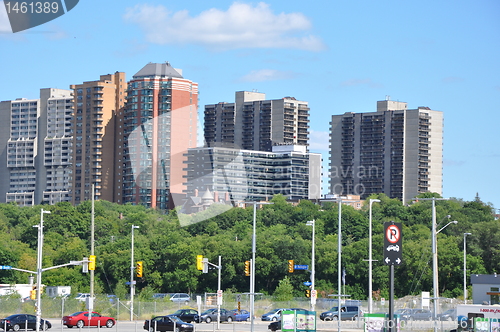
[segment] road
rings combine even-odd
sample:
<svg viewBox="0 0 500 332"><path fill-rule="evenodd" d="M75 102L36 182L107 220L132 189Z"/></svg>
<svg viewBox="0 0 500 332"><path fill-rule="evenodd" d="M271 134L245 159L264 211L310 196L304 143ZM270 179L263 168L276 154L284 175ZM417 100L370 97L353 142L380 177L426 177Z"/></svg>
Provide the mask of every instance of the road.
<svg viewBox="0 0 500 332"><path fill-rule="evenodd" d="M224 332L251 332L251 322L235 322L233 323L220 323L220 328L218 331L216 323L212 323L208 324L204 323L195 324L195 332L214 332L219 331ZM85 327L82 329L96 332L103 330L100 332L146 332L143 328L143 320L139 321L118 321L116 325L111 329L103 328L99 329L95 327ZM363 327L361 322L347 322L341 321L341 332L355 332L363 331ZM79 332L77 328L72 328L70 329L62 325L60 320L53 318L48 320L52 323L52 328L48 332L56 332L60 331L69 332ZM325 322L318 320L317 323L317 331L338 331L338 322ZM260 320L254 320L254 331L259 332L269 332L268 328L269 322L264 322Z"/></svg>

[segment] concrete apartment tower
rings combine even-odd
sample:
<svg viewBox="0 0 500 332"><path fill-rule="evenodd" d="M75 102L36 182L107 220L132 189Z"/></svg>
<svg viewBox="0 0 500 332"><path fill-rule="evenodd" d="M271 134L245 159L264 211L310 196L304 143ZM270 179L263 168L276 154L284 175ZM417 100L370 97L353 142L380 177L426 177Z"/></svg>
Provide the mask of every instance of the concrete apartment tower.
<svg viewBox="0 0 500 332"><path fill-rule="evenodd" d="M222 146L249 150L272 151L272 146L278 144L288 144L308 146L309 130L309 108L307 102L299 101L292 97L285 97L281 99L267 100L264 93L241 91L237 91L234 104L222 102L205 106L204 128L205 144L210 147Z"/></svg>
<svg viewBox="0 0 500 332"><path fill-rule="evenodd" d="M164 210L172 207L170 200L171 194L182 193L185 189L184 178L186 174L184 162L187 158L185 154L189 148L197 147L197 134L198 84L183 77L181 69L174 68L168 63L149 63L136 73L128 84L127 102L123 116L124 121L123 142L123 203L141 204L145 206Z"/></svg>
<svg viewBox="0 0 500 332"><path fill-rule="evenodd" d="M407 103L387 100L377 102L377 111L365 113L345 113L341 115L333 115L330 124L330 194L359 195L364 199L373 193L383 193L392 198L397 198L406 202L420 193L431 192L442 193L443 139L443 113L426 107L419 107L415 109L407 109Z"/></svg>
<svg viewBox="0 0 500 332"><path fill-rule="evenodd" d="M73 190L72 203L77 205L92 198L92 185L95 186L95 199L101 199L121 203L121 177L120 166L122 141L119 134L122 124L120 120L121 112L125 102L127 85L124 72L117 72L113 74L101 75L99 80L86 82L70 86L74 91L75 114L73 124L74 135L73 140L73 162L72 169L73 179L72 184ZM115 170L115 164L118 170Z"/></svg>
<svg viewBox="0 0 500 332"><path fill-rule="evenodd" d="M47 88L40 90L40 99L29 99L21 98L10 101L1 101L0 108L0 157L4 162L0 162L0 195L0 202L15 202L23 207L43 203L54 204L58 202L71 200L72 119L73 115L73 92L69 90Z"/></svg>

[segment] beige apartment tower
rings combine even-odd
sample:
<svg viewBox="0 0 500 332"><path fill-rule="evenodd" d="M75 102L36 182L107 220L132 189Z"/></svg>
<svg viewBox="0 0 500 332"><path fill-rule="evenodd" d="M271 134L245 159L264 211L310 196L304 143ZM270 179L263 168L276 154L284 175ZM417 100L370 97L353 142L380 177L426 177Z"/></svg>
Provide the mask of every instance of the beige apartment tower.
<svg viewBox="0 0 500 332"><path fill-rule="evenodd" d="M95 185L95 199L101 199L121 203L121 179L120 172L115 171L115 165L119 169L121 157L121 138L118 133L121 126L120 117L126 98L127 83L123 72L117 72L113 74L101 75L99 80L70 86L74 91L74 101L75 105L73 147L73 163L72 168L73 178L72 185L73 189L72 204L78 204L92 198L92 185Z"/></svg>
<svg viewBox="0 0 500 332"><path fill-rule="evenodd" d="M365 198L374 193L383 193L390 197L407 202L420 193L431 192L442 194L443 164L443 113L426 107L419 107L415 109L408 109L405 102L386 100L377 102L377 111L365 113L346 113L332 116L330 124L330 194L348 195L353 194Z"/></svg>

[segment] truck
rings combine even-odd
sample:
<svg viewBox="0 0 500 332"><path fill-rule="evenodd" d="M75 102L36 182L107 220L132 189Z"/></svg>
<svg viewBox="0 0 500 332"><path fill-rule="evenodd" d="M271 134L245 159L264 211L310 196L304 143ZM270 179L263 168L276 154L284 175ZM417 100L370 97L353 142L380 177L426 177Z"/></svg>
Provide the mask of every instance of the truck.
<svg viewBox="0 0 500 332"><path fill-rule="evenodd" d="M474 327L476 317L477 318L482 318L483 320L487 319L491 323L499 324L500 320L500 305L485 305L473 304L469 305L465 304L463 305L457 305L457 312L458 328L451 331L472 331L479 330Z"/></svg>
<svg viewBox="0 0 500 332"><path fill-rule="evenodd" d="M46 294L50 297L54 298L55 297L68 297L71 293L71 286L47 286L46 289Z"/></svg>

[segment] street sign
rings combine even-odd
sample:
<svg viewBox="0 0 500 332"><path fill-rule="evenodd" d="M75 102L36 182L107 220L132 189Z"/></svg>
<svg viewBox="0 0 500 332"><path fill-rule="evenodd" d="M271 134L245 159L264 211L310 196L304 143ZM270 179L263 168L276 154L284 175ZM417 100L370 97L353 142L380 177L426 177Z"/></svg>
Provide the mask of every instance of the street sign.
<svg viewBox="0 0 500 332"><path fill-rule="evenodd" d="M307 265L294 265L294 270L308 270L309 266Z"/></svg>
<svg viewBox="0 0 500 332"><path fill-rule="evenodd" d="M306 286L311 286L312 284L312 282L308 281L302 283Z"/></svg>
<svg viewBox="0 0 500 332"><path fill-rule="evenodd" d="M12 269L12 266L0 265L0 270L8 270Z"/></svg>
<svg viewBox="0 0 500 332"><path fill-rule="evenodd" d="M383 260L385 265L400 265L402 262L402 223L388 222L384 222L384 253Z"/></svg>

